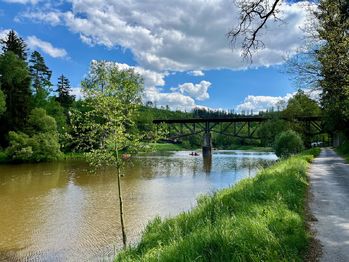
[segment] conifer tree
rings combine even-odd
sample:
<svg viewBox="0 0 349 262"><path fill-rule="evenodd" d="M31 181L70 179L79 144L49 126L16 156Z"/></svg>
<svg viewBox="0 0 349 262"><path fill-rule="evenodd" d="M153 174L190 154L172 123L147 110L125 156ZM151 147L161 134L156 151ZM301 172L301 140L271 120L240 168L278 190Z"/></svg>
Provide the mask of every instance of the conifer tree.
<svg viewBox="0 0 349 262"><path fill-rule="evenodd" d="M4 53L10 51L11 51L24 61L27 59L27 55L26 50L27 47L24 41L21 37L17 36L16 32L14 30L10 30L5 39L1 39L0 42L2 45L2 49Z"/></svg>
<svg viewBox="0 0 349 262"><path fill-rule="evenodd" d="M16 131L21 130L24 128L26 120L30 110L31 97L30 82L30 77L26 63L10 50L0 56L0 78L1 88L6 98L6 110L0 120L1 123L0 128L0 144L5 145L5 137L10 130Z"/></svg>
<svg viewBox="0 0 349 262"><path fill-rule="evenodd" d="M71 89L69 80L62 74L58 79L57 89L56 92L58 93L58 97L56 99L61 105L61 106L67 110L72 104L75 99L75 96L71 95L70 96Z"/></svg>
<svg viewBox="0 0 349 262"><path fill-rule="evenodd" d="M29 69L32 79L32 84L35 92L38 93L48 89L52 85L50 81L52 73L52 72L46 65L44 59L40 53L36 51L34 51L31 55L30 59L29 60Z"/></svg>

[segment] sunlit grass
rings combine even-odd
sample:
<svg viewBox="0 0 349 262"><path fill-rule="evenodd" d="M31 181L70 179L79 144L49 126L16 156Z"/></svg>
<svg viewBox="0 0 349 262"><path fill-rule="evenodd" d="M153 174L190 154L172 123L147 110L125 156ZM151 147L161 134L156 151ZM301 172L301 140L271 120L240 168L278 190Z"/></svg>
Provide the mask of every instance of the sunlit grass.
<svg viewBox="0 0 349 262"><path fill-rule="evenodd" d="M182 213L173 218L164 219L156 218L147 226L138 245L121 252L114 261L302 261L307 248L309 238L305 225L305 198L308 185L306 172L308 163L319 150L315 149L306 153L283 160L268 168L261 171L255 178L245 179L233 187L221 190L210 196L203 196L198 199L197 207L188 212Z"/></svg>

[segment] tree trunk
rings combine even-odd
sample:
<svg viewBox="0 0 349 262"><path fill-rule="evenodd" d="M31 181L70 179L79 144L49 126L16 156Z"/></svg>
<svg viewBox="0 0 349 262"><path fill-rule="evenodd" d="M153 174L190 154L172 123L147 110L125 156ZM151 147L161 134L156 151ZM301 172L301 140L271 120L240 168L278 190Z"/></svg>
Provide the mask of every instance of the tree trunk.
<svg viewBox="0 0 349 262"><path fill-rule="evenodd" d="M120 217L121 227L122 231L123 247L125 250L127 243L127 238L125 230L124 221L123 204L121 188L121 182L120 167L117 168L117 172L118 190L119 201Z"/></svg>

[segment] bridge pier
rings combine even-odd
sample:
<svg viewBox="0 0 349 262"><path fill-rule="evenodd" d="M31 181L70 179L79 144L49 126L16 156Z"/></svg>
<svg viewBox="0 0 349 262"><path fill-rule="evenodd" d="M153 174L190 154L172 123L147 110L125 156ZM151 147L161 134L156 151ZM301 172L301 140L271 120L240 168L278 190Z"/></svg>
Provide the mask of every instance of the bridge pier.
<svg viewBox="0 0 349 262"><path fill-rule="evenodd" d="M211 157L212 153L212 139L209 124L209 122L206 122L205 125L205 130L204 134L203 141L202 151L203 157Z"/></svg>

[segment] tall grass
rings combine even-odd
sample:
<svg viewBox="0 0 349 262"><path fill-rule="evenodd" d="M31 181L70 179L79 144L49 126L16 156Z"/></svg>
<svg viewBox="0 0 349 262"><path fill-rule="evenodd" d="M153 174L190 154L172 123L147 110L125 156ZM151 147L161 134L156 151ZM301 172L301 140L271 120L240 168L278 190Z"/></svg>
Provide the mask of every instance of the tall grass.
<svg viewBox="0 0 349 262"><path fill-rule="evenodd" d="M190 211L182 213L175 217L166 219L157 218L148 224L138 245L121 252L114 261L302 261L306 251L309 237L306 231L304 209L306 192L308 184L306 171L309 161L313 158L313 154L318 154L318 150L312 151L280 161L271 167L263 170L254 178L243 180L233 187L221 190L210 196L204 196L198 199L198 205Z"/></svg>

